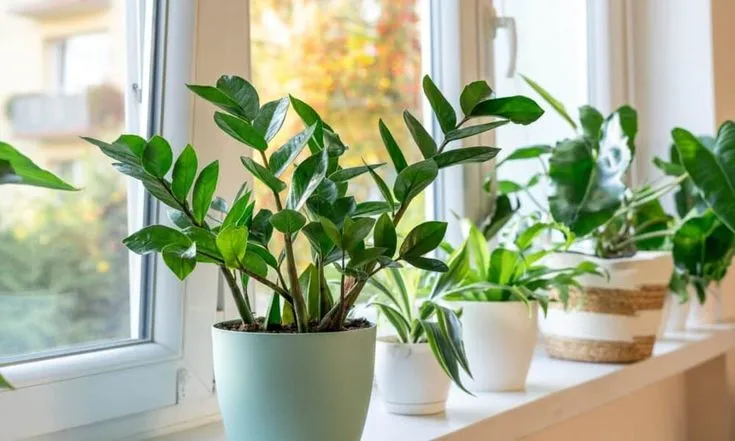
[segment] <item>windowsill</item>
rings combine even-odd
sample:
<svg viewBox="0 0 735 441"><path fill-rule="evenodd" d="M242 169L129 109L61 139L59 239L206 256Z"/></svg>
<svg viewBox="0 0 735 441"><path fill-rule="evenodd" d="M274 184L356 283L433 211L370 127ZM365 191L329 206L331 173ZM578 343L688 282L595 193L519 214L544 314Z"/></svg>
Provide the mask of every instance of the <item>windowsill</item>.
<svg viewBox="0 0 735 441"><path fill-rule="evenodd" d="M652 358L632 365L620 365L581 363L549 359L541 348L534 357L525 392L513 392L482 394L475 398L467 395L456 389L452 389L445 413L426 417L410 417L387 414L382 408L379 397L373 396L362 441L422 441L440 438L444 440L459 440L485 433L493 433L497 439L516 439L542 430L673 376L680 374L705 361L727 352L735 347L735 324L723 324L677 334L671 334L657 344ZM220 422L198 428L153 439L157 441L226 441Z"/></svg>

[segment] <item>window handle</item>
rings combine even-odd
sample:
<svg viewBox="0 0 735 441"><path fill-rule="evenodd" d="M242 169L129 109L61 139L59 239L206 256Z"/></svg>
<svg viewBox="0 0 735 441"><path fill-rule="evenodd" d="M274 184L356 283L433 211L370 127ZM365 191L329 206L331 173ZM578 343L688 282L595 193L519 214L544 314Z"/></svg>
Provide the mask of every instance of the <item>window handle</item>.
<svg viewBox="0 0 735 441"><path fill-rule="evenodd" d="M493 8L492 22L491 26L492 32L492 38L495 39L497 35L497 31L500 29L504 29L508 32L509 52L510 58L508 62L508 68L506 72L506 78L514 78L516 71L517 49L517 40L516 23L514 17L497 17Z"/></svg>

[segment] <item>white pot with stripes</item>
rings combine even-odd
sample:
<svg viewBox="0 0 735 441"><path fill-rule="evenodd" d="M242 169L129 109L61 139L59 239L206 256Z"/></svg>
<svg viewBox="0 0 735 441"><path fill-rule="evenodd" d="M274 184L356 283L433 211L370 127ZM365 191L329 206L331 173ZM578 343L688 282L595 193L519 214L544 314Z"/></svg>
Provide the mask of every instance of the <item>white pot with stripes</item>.
<svg viewBox="0 0 735 441"><path fill-rule="evenodd" d="M549 257L545 263L554 268L573 267L585 260L592 260L609 272L609 279L586 275L580 279L584 292L570 289L570 306L566 310L558 303L551 303L547 318L540 320L539 324L547 351L552 357L582 361L599 362L632 362L644 359L651 355L661 321L663 306L667 291L668 282L673 266L670 254L657 252L639 252L634 256L626 258L604 259L572 253L560 253Z"/></svg>

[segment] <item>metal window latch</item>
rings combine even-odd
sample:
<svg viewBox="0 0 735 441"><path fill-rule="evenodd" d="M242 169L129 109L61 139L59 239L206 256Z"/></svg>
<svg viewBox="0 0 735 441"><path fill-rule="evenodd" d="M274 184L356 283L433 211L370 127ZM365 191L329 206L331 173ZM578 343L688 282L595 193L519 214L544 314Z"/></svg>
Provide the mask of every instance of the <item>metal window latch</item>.
<svg viewBox="0 0 735 441"><path fill-rule="evenodd" d="M491 21L490 26L492 39L496 38L498 29L504 29L508 31L509 51L509 56L508 67L506 73L506 78L514 78L516 71L517 49L517 40L516 23L514 17L501 17L497 16L494 8L490 5L491 15Z"/></svg>

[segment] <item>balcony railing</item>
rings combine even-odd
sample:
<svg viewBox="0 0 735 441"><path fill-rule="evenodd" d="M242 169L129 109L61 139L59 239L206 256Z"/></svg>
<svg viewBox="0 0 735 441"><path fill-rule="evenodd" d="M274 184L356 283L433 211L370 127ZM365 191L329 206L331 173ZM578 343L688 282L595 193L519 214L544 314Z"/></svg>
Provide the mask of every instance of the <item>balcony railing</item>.
<svg viewBox="0 0 735 441"><path fill-rule="evenodd" d="M29 18L36 19L45 19L62 18L77 15L103 11L107 10L110 6L112 0L10 0L8 8L8 12Z"/></svg>

